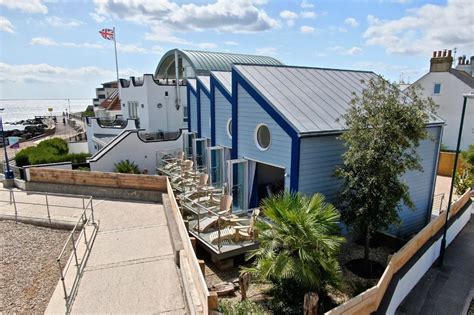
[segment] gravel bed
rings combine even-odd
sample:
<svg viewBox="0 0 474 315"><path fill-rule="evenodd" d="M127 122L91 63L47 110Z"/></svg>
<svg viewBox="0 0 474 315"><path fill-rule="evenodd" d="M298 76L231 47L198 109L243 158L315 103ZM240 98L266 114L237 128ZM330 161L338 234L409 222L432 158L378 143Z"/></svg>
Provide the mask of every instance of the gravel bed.
<svg viewBox="0 0 474 315"><path fill-rule="evenodd" d="M56 260L69 234L69 231L56 230L8 221L0 221L0 314L25 313L44 313L59 279L59 273Z"/></svg>

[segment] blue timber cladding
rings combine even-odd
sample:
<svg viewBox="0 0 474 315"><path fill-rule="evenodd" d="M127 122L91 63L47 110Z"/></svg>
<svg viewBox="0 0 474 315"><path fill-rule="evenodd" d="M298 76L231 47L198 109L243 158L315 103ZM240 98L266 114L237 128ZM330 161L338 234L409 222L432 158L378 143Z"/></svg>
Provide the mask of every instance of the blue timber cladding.
<svg viewBox="0 0 474 315"><path fill-rule="evenodd" d="M427 139L421 142L417 152L421 159L421 164L424 171L411 171L404 175L403 179L409 187L409 192L416 209L415 212L404 205L399 213L402 224L397 230L400 235L406 236L417 232L425 226L427 222L427 218L432 209L432 199L434 192L434 186L436 177L441 131L442 127L429 127L428 130L431 139Z"/></svg>
<svg viewBox="0 0 474 315"><path fill-rule="evenodd" d="M299 181L299 191L305 194L311 195L318 192L324 194L328 200L333 202L337 198L336 194L342 182L334 176L335 168L342 163L342 155L345 150L342 141L337 139L336 135L330 136L317 136L301 138L301 143ZM431 213L431 203L437 166L437 157L439 153L439 141L442 127L438 126L427 127L431 138L421 142L417 151L421 159L421 164L424 171L412 171L404 175L403 179L409 187L410 195L415 206L416 210L414 211L403 205L400 210L400 214L401 226L397 228L393 227L392 232L397 233L401 236L406 236L417 232L426 225L426 220L428 213Z"/></svg>
<svg viewBox="0 0 474 315"><path fill-rule="evenodd" d="M336 135L329 135L327 136L317 136L301 138L300 155L299 184L299 191L303 193L311 195L317 192L324 194L329 201L333 201L334 194L338 189L341 181L334 176L335 167L343 162L341 156L345 150L342 140L338 140Z"/></svg>
<svg viewBox="0 0 474 315"><path fill-rule="evenodd" d="M215 96L214 100L215 106L215 119L214 123L215 129L215 145L223 146L231 148L232 146L232 141L227 132L227 124L228 120L232 117L232 105L219 89L214 90Z"/></svg>
<svg viewBox="0 0 474 315"><path fill-rule="evenodd" d="M238 156L240 157L284 168L290 174L291 166L291 150L289 150L292 144L292 139L287 133L256 101L247 91L239 86L238 89L238 143ZM255 133L257 126L262 123L267 125L271 134L271 144L268 150L262 151L256 146L255 139ZM285 188L290 189L290 178L285 176Z"/></svg>
<svg viewBox="0 0 474 315"><path fill-rule="evenodd" d="M201 117L200 124L201 129L200 132L200 136L206 138L211 138L211 110L210 97L202 90L204 89L200 89L200 119Z"/></svg>
<svg viewBox="0 0 474 315"><path fill-rule="evenodd" d="M189 118L188 116L189 127L189 131L194 132L198 132L198 119L197 121L198 116L197 105L197 99L196 92L192 90L192 88L188 86L189 101L188 104Z"/></svg>

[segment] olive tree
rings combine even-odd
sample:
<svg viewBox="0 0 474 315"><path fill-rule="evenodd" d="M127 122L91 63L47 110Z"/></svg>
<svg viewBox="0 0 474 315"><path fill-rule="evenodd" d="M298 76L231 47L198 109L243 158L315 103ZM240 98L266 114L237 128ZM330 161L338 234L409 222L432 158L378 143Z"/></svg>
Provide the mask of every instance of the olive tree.
<svg viewBox="0 0 474 315"><path fill-rule="evenodd" d="M376 230L385 230L391 225L399 223L398 211L403 204L413 209L414 205L410 197L408 186L402 179L402 175L411 170L422 170L417 149L421 140L429 138L425 125L437 107L431 99L422 99L419 95L419 88L415 86L401 92L396 85L386 81L382 77L361 83L368 85L360 95L354 94L349 109L341 118L348 130L340 136L344 143L346 150L342 157L343 163L336 171L336 175L342 179L342 185L338 197L338 206L341 211L342 219L354 231L365 237L364 259L367 267L369 262L369 245L371 237Z"/></svg>

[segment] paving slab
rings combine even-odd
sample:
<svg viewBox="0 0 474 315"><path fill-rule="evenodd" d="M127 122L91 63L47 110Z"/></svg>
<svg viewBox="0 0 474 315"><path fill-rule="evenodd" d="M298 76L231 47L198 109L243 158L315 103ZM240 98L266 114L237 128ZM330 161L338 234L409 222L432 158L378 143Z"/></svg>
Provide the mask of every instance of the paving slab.
<svg viewBox="0 0 474 315"><path fill-rule="evenodd" d="M163 206L155 203L146 203L103 200L94 203L95 218L100 221L98 232L88 260L80 281L77 292L71 308L71 314L92 313L99 313L182 314L186 313L186 306L179 271L175 265L173 251ZM46 313L58 313L64 310L64 300L61 304L57 297L55 301L51 300Z"/></svg>

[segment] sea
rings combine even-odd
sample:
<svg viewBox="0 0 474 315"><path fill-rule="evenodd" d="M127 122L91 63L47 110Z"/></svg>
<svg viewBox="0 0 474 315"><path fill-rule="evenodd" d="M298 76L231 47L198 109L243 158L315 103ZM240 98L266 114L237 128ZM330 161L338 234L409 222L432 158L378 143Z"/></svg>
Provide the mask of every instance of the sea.
<svg viewBox="0 0 474 315"><path fill-rule="evenodd" d="M21 130L25 127L22 125L16 125L12 123L28 119L32 119L36 116L61 116L67 111L73 113L81 112L86 110L87 106L92 104L92 99L70 99L70 110L69 107L68 100L48 99L42 99L38 100L30 99L14 100L4 99L0 99L0 108L4 108L2 118L4 126L4 130L10 130L17 129ZM48 111L49 108L53 108L51 112Z"/></svg>

